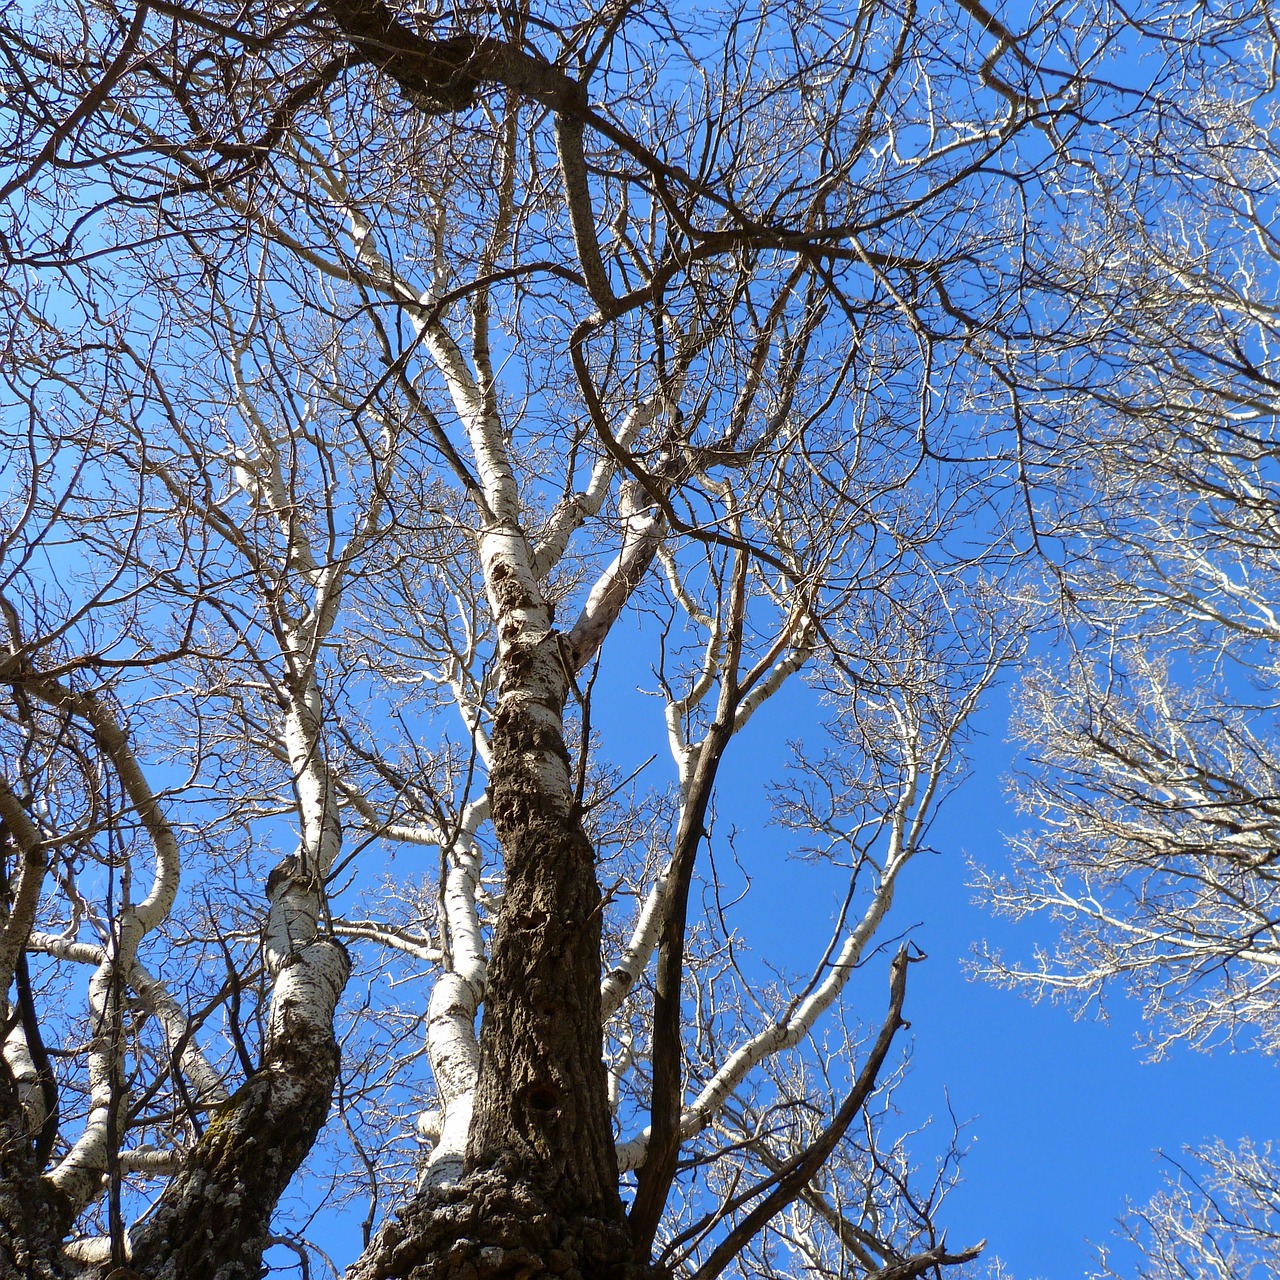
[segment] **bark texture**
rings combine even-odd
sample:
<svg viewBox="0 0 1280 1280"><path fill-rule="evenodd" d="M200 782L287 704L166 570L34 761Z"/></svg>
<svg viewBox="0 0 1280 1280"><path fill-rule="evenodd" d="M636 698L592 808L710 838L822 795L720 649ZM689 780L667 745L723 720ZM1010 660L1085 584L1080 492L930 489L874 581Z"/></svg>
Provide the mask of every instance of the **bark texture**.
<svg viewBox="0 0 1280 1280"><path fill-rule="evenodd" d="M433 1188L416 1198L382 1227L370 1249L347 1275L347 1280L536 1280L640 1280L652 1271L629 1262L629 1238L620 1214L607 1218L572 1208L573 1198L543 1194L515 1161L472 1171L451 1187Z"/></svg>
<svg viewBox="0 0 1280 1280"><path fill-rule="evenodd" d="M148 1280L257 1280L264 1272L262 1259L275 1206L312 1146L326 1116L338 1068L338 1049L331 1029L333 1005L350 968L343 945L330 938L316 938L297 951L289 967L311 968L328 975L328 983L338 982L324 1018L285 1002L273 1019L270 1042L259 1070L218 1110L155 1209L133 1235L130 1268Z"/></svg>
<svg viewBox="0 0 1280 1280"><path fill-rule="evenodd" d="M71 1224L70 1209L37 1168L33 1140L9 1071L0 1062L0 1280L62 1280L67 1274L60 1247Z"/></svg>
<svg viewBox="0 0 1280 1280"><path fill-rule="evenodd" d="M491 813L506 859L506 890L496 929L481 1040L481 1070L468 1154L469 1167L480 1169L502 1166L536 1177L545 1190L576 1199L584 1210L609 1215L621 1212L601 1041L599 995L601 927L601 898L595 871L595 855L575 808L554 784L558 765L566 779L571 771L559 724L569 679L557 634L532 644L512 646L504 657L503 691L492 736Z"/></svg>
<svg viewBox="0 0 1280 1280"><path fill-rule="evenodd" d="M481 1062L464 1175L452 1188L428 1188L386 1225L351 1275L354 1280L523 1280L552 1276L573 1280L617 1280L649 1274L649 1267L633 1262L631 1239L621 1201L602 1047L600 1004L601 896L595 872L595 855L572 795L570 763L562 732L563 708L572 682L561 636L550 632L512 639L504 648L498 708L491 740L490 808L506 861L506 885L495 933L481 1037Z"/></svg>

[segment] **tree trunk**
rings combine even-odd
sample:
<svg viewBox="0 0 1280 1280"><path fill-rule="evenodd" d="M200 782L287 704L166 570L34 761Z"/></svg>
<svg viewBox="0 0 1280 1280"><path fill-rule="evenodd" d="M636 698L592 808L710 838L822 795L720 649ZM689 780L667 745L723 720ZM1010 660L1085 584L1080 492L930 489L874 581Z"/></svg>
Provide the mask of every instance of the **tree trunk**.
<svg viewBox="0 0 1280 1280"><path fill-rule="evenodd" d="M482 1064L467 1161L473 1169L500 1167L538 1178L548 1194L566 1196L585 1212L609 1216L621 1213L601 1041L599 994L602 902L595 872L595 856L575 804L548 780L547 756L569 776L570 767L559 725L569 677L555 633L532 646L512 648L505 656L503 690L492 737L491 812L506 861L505 895L494 940L490 990L481 1031Z"/></svg>
<svg viewBox="0 0 1280 1280"><path fill-rule="evenodd" d="M351 967L343 944L315 933L319 894L294 857L276 869L267 884L271 904L266 943L268 962L274 973L270 1015L260 1067L228 1101L220 1106L156 1206L132 1236L129 1268L147 1280L257 1280L263 1273L262 1258L276 1204L310 1150L327 1115L340 1059L333 1031L334 1011Z"/></svg>
<svg viewBox="0 0 1280 1280"><path fill-rule="evenodd" d="M8 1067L0 1059L0 1280L63 1280L67 1272L60 1249L72 1222L69 1207L37 1167L32 1136Z"/></svg>
<svg viewBox="0 0 1280 1280"><path fill-rule="evenodd" d="M474 1113L463 1177L452 1188L427 1188L388 1224L351 1274L351 1280L529 1280L544 1276L613 1280L647 1272L631 1262L631 1242L621 1201L602 1047L599 995L602 904L592 848L573 797L570 764L563 737L563 711L571 681L560 635L546 632L504 647L499 700L491 739L490 806L505 860L506 886L496 926L480 1041L481 1057Z"/></svg>

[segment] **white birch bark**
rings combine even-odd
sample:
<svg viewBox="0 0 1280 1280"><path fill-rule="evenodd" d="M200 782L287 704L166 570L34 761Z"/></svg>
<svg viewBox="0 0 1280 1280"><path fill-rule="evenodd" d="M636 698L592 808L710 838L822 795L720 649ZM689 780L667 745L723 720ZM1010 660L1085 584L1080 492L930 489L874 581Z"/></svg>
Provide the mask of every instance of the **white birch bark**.
<svg viewBox="0 0 1280 1280"><path fill-rule="evenodd" d="M622 486L619 501L619 510L622 526L622 542L618 554L593 586L579 616L565 638L569 659L575 671L581 669L594 655L652 563L662 538L664 521L654 504L638 481L627 479Z"/></svg>
<svg viewBox="0 0 1280 1280"><path fill-rule="evenodd" d="M672 865L669 859L657 880L649 889L625 949L603 980L601 986L602 1017L606 1022L616 1014L649 964L660 936L667 905Z"/></svg>
<svg viewBox="0 0 1280 1280"><path fill-rule="evenodd" d="M25 809L4 778L0 774L0 819L16 844L19 857L17 882L13 889L13 901L0 932L0 991L7 991L11 985L18 960L34 923L45 873L45 853L38 828L29 818Z"/></svg>
<svg viewBox="0 0 1280 1280"><path fill-rule="evenodd" d="M481 853L474 835L488 815L488 799L481 798L466 807L457 837L445 848L446 868L443 895L444 922L449 938L449 969L436 980L429 999L426 1027L426 1047L438 1096L438 1109L419 1116L418 1133L433 1144L420 1179L420 1185L444 1186L454 1182L461 1175L480 1061L475 1019L486 989L488 969L476 901L481 871Z"/></svg>
<svg viewBox="0 0 1280 1280"><path fill-rule="evenodd" d="M227 1093L220 1075L214 1070L191 1033L185 1011L169 991L165 983L151 974L143 964L135 961L127 975L128 984L143 1004L157 1019L163 1029L171 1054L180 1044L179 1066L193 1087L193 1101L198 1107L207 1108L219 1105L227 1099Z"/></svg>
<svg viewBox="0 0 1280 1280"><path fill-rule="evenodd" d="M349 962L342 947L335 945L312 945L317 941L319 896L312 876L303 870L296 859L287 859L273 872L268 882L269 913L264 935L264 955L273 981L263 1059L267 1062L280 1048L298 1037L300 1026L324 1038L332 1035L333 1016L349 972Z"/></svg>
<svg viewBox="0 0 1280 1280"><path fill-rule="evenodd" d="M111 759L128 798L150 840L156 858L149 894L138 904L124 904L114 923L113 936L89 982L89 1011L93 1038L89 1054L90 1110L83 1130L65 1157L48 1174L52 1184L78 1209L97 1195L100 1177L107 1164L111 1105L126 1105L122 1075L124 1040L113 1032L117 1003L123 994L124 976L134 965L142 939L166 920L177 893L181 869L180 853L176 838L137 761L124 731L101 701L89 694L76 694L49 681L40 688L41 696L80 713L92 726L99 743Z"/></svg>
<svg viewBox="0 0 1280 1280"><path fill-rule="evenodd" d="M13 1011L7 1002L0 1001L0 1014L7 1022L12 1019L13 1025L3 1040L2 1054L16 1089L28 1134L37 1134L46 1120L45 1104L37 1070L21 1024L13 1015Z"/></svg>

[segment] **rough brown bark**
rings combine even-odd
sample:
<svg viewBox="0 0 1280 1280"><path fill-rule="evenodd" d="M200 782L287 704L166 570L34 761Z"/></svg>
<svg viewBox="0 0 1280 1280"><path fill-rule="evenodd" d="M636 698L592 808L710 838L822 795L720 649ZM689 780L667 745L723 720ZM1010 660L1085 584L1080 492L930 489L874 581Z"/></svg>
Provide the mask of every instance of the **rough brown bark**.
<svg viewBox="0 0 1280 1280"><path fill-rule="evenodd" d="M575 808L565 813L559 797L547 795L540 784L539 763L550 755L569 765L565 744L548 717L525 714L525 707L553 708L558 723L569 681L557 634L509 649L504 658L503 691L492 736L491 813L506 861L506 887L496 929L481 1039L481 1069L468 1156L469 1167L481 1169L502 1165L535 1173L544 1187L575 1199L585 1211L607 1215L621 1214L605 1072L602 1060L599 997L601 926L601 898L595 872L595 854Z"/></svg>
<svg viewBox="0 0 1280 1280"><path fill-rule="evenodd" d="M32 1138L9 1073L0 1059L0 1280L62 1280L68 1274L61 1253L61 1244L71 1226L71 1215L56 1191L39 1175Z"/></svg>
<svg viewBox="0 0 1280 1280"><path fill-rule="evenodd" d="M563 71L505 41L460 33L443 39L425 38L401 22L381 0L323 0L323 6L349 43L352 53L394 79L412 102L429 114L446 114L470 108L484 89L498 84L513 89L546 106L558 109L584 105L582 91Z"/></svg>
<svg viewBox="0 0 1280 1280"><path fill-rule="evenodd" d="M505 647L499 703L491 739L490 805L505 860L506 886L496 927L481 1037L481 1066L464 1176L453 1188L426 1190L382 1229L373 1247L352 1272L352 1280L527 1280L550 1275L571 1280L617 1280L647 1274L648 1266L631 1260L631 1241L619 1192L600 1020L601 896L595 872L595 855L577 808L547 782L550 761L568 772L568 757L560 727L570 679L559 634L550 633Z"/></svg>
<svg viewBox="0 0 1280 1280"><path fill-rule="evenodd" d="M331 1028L320 1028L285 1009L283 1031L274 1036L261 1066L214 1116L157 1205L133 1235L131 1269L146 1280L257 1280L263 1273L262 1257L276 1203L310 1150L326 1116L338 1068L338 1050ZM346 956L339 942L320 937L307 946L334 948Z"/></svg>

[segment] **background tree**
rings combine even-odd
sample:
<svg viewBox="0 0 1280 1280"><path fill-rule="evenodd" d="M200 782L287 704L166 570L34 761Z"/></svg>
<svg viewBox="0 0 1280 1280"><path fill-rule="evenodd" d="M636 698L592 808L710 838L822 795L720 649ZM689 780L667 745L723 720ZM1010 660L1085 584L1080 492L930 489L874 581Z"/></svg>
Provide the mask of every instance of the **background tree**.
<svg viewBox="0 0 1280 1280"><path fill-rule="evenodd" d="M1234 1148L1217 1141L1196 1152L1193 1160L1173 1162L1164 1188L1146 1205L1125 1215L1121 1232L1140 1251L1136 1274L1144 1278L1185 1277L1228 1277L1248 1280L1273 1273L1278 1258L1277 1199L1280 1176L1270 1144L1257 1147L1245 1140ZM1114 1275L1107 1253L1102 1253L1103 1274Z"/></svg>
<svg viewBox="0 0 1280 1280"><path fill-rule="evenodd" d="M1081 120L1107 24L1050 9L1016 34L980 5L815 7L671 14L662 8L413 10L342 0L309 11L152 5L10 17L5 375L10 393L3 571L6 1009L0 1183L5 1263L17 1275L253 1276L273 1240L306 1259L305 1225L318 1200L369 1197L358 1277L772 1273L796 1267L906 1280L973 1256L949 1250L934 1220L949 1169L921 1189L877 1117L904 1006L910 950L873 966L897 884L960 767L966 719L1019 638L1019 621L983 570L1010 552L1016 437L993 400L1005 353L1031 330L1028 205ZM842 903L806 974L765 983L729 899L768 859L791 852L790 892ZM779 763L772 801L781 839L733 830L723 776L739 752L770 749ZM758 725L768 702L816 727L785 757ZM662 726L664 764L635 749L646 714ZM292 1183L309 1197L296 1229L279 1203Z"/></svg>
<svg viewBox="0 0 1280 1280"><path fill-rule="evenodd" d="M1280 745L1275 730L1280 479L1276 454L1278 245L1273 231L1280 165L1274 85L1275 32L1267 13L1242 6L1209 19L1169 49L1168 74L1105 159L1046 269L1062 284L1063 328L1052 374L1042 364L1022 380L1029 452L1043 463L1037 530L1067 644L1025 678L1016 725L1028 756L1014 792L1034 824L1013 842L1014 868L984 875L980 890L1012 916L1046 912L1060 924L1060 944L1022 964L986 956L986 972L1013 985L1087 1005L1117 982L1143 1000L1152 1054L1179 1042L1274 1052L1278 1046ZM1276 1185L1269 1147L1213 1145L1172 1172L1168 1189L1132 1218L1128 1234L1145 1249L1143 1276L1246 1276L1273 1270Z"/></svg>

